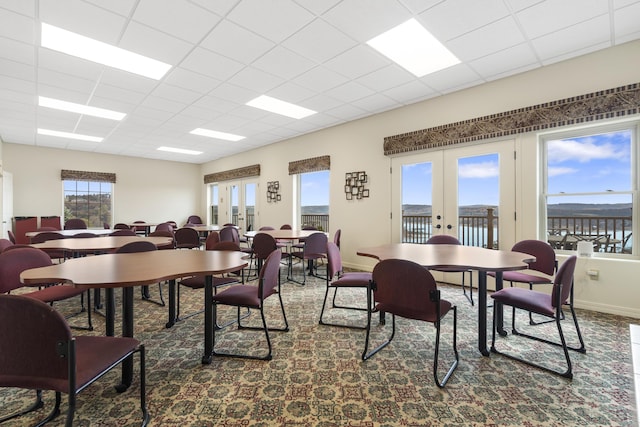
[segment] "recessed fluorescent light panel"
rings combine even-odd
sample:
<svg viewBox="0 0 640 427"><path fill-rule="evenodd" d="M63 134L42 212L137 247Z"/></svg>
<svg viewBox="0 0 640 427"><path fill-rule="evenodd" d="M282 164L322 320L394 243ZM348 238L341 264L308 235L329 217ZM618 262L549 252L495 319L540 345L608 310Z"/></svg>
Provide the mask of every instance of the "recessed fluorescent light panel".
<svg viewBox="0 0 640 427"><path fill-rule="evenodd" d="M108 119L121 121L127 114L110 110L73 103L55 99L39 96L39 106L44 107L87 115Z"/></svg>
<svg viewBox="0 0 640 427"><path fill-rule="evenodd" d="M94 142L99 142L103 141L103 138L99 137L85 135L73 133L58 131L51 130L38 128L37 131L38 134L43 135L72 139L87 141Z"/></svg>
<svg viewBox="0 0 640 427"><path fill-rule="evenodd" d="M182 154L195 155L199 155L203 153L199 151L198 151L182 149L178 148L168 147L163 146L156 149L162 151L177 153Z"/></svg>
<svg viewBox="0 0 640 427"><path fill-rule="evenodd" d="M261 109L278 114L297 119L300 119L317 113L315 111L302 107L274 98L264 95L262 95L248 102L246 105Z"/></svg>
<svg viewBox="0 0 640 427"><path fill-rule="evenodd" d="M84 59L119 69L157 80L161 79L171 67L171 65L107 44L48 24L42 23L41 34L41 46Z"/></svg>
<svg viewBox="0 0 640 427"><path fill-rule="evenodd" d="M414 18L368 41L367 44L418 77L422 77L426 75L460 63L458 59L441 43L421 25Z"/></svg>
<svg viewBox="0 0 640 427"><path fill-rule="evenodd" d="M238 141L246 138L243 136L222 132L201 128L196 128L190 132L191 134L203 136L212 138L225 140L232 141Z"/></svg>

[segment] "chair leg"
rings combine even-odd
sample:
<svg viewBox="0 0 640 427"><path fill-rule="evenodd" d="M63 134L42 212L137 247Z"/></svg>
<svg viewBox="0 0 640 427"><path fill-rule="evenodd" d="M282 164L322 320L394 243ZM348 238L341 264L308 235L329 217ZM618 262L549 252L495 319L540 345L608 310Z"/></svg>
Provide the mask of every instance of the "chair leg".
<svg viewBox="0 0 640 427"><path fill-rule="evenodd" d="M56 392L55 395L55 403L54 407L51 412L47 415L47 417L39 422L39 423L34 426L36 427L41 427L48 423L50 421L57 417L60 413L61 396L61 392ZM66 426L67 425L72 425L67 422Z"/></svg>
<svg viewBox="0 0 640 427"><path fill-rule="evenodd" d="M142 422L141 426L143 427L148 425L150 419L150 415L146 403L146 352L145 347L142 343L138 348L140 355L140 405L142 413Z"/></svg>
<svg viewBox="0 0 640 427"><path fill-rule="evenodd" d="M158 301L151 299L149 291L149 286L145 285L141 287L141 297L143 301L146 301L161 306L165 307L165 302L163 297L162 288L162 284L158 283L159 292L159 296L160 300Z"/></svg>
<svg viewBox="0 0 640 427"><path fill-rule="evenodd" d="M443 388L448 381L454 371L457 367L459 362L459 356L457 348L457 306L453 306L453 329L452 346L455 356L455 360L450 366L446 374L442 380L439 380L437 372L440 342L441 320L436 323L436 337L434 355L433 373L436 384L439 388Z"/></svg>
<svg viewBox="0 0 640 427"><path fill-rule="evenodd" d="M82 307L81 311L68 316L65 318L68 319L77 316L86 311L87 313L87 318L88 324L86 327L78 326L74 326L70 325L70 328L78 330L82 330L93 331L92 320L91 299L90 290L86 290L87 300L87 308L84 307L84 303L81 303ZM81 295L81 301L85 300L84 299L84 291Z"/></svg>
<svg viewBox="0 0 640 427"><path fill-rule="evenodd" d="M391 343L395 335L395 316L396 315L392 314L392 329L390 337L368 353L367 353L370 337L370 329L371 321L370 323L371 318L369 313L368 320L367 331L365 341L365 348L362 355L362 361L367 360Z"/></svg>
<svg viewBox="0 0 640 427"><path fill-rule="evenodd" d="M34 403L25 409L15 413L11 414L0 419L0 424L4 422L21 416L31 412L39 409L43 407L44 405L42 398L42 390L36 390L36 399Z"/></svg>
<svg viewBox="0 0 640 427"><path fill-rule="evenodd" d="M323 317L325 310L329 293L329 289L333 286L327 286L326 289L319 321L319 324L329 326L343 327L347 328L356 329L365 329L368 327L366 325L362 326L342 324L332 323L328 323L323 320ZM338 287L333 287L334 293L332 300L332 308L351 310L367 311L368 308L353 307L347 306L340 306L335 303Z"/></svg>

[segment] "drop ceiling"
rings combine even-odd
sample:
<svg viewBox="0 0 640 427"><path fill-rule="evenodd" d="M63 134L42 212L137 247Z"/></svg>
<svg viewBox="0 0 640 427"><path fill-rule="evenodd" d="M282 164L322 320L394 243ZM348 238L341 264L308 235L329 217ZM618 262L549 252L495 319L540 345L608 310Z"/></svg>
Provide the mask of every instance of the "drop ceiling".
<svg viewBox="0 0 640 427"><path fill-rule="evenodd" d="M199 164L523 72L640 38L640 1L628 0L179 0L0 0L0 136L4 142ZM461 60L461 64L418 78L375 51L365 42L414 17ZM40 47L40 29L43 22L171 64L172 68L161 80L149 79ZM38 107L38 95L127 113L126 118L120 122ZM318 112L300 121L247 106L247 101L265 94ZM36 134L37 127L103 137L99 144ZM188 133L197 127L245 136L242 141L222 141ZM157 151L161 145L203 152L196 156Z"/></svg>

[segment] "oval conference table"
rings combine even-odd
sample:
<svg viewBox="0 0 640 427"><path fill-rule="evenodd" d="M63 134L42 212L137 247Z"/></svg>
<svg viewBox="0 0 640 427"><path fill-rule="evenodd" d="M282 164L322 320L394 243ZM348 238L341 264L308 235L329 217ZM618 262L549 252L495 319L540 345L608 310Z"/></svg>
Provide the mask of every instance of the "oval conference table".
<svg viewBox="0 0 640 427"><path fill-rule="evenodd" d="M195 275L205 275L204 304L205 308L204 323L204 352L201 363L206 364L211 362L213 347L213 296L212 275L231 272L247 266L247 262L242 252L228 251L167 250L136 253L110 254L72 259L60 264L26 270L21 273L20 278L25 285L64 282L87 288L105 288L111 291L115 288L123 288L122 315L122 336L133 337L133 287L153 284L162 281L169 281L169 321L166 326L171 327L175 321L175 279ZM133 375L133 362L131 358L122 363L122 383L116 388L120 391L126 389L131 383Z"/></svg>
<svg viewBox="0 0 640 427"><path fill-rule="evenodd" d="M502 289L502 273L506 271L527 269L529 263L535 261L535 257L524 253L496 250L460 245L448 245L444 244L434 245L403 243L399 243L358 249L357 255L371 257L379 260L390 259L403 259L413 261L429 269L452 267L474 270L478 272L478 350L485 356L490 356L487 347L487 271L495 272L496 290ZM502 310L498 307L494 307L494 311L498 308L497 319L498 330L502 333Z"/></svg>

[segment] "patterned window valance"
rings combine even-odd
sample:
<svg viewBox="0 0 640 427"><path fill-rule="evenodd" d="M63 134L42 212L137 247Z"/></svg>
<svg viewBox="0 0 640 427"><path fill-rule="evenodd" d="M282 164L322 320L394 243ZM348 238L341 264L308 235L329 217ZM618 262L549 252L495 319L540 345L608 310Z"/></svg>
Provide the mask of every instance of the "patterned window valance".
<svg viewBox="0 0 640 427"><path fill-rule="evenodd" d="M89 181L98 182L105 182L116 183L116 174L114 173L93 172L89 171L63 170L61 170L61 179L64 180Z"/></svg>
<svg viewBox="0 0 640 427"><path fill-rule="evenodd" d="M442 147L462 143L524 133L562 126L583 123L636 114L640 111L640 83L629 85L519 109L403 134L384 138L384 155L390 155L432 148Z"/></svg>
<svg viewBox="0 0 640 427"><path fill-rule="evenodd" d="M256 176L260 176L260 164L249 166L230 170L204 175L204 183L207 184L217 182Z"/></svg>
<svg viewBox="0 0 640 427"><path fill-rule="evenodd" d="M312 172L321 171L330 169L330 156L327 155L318 157L306 159L295 161L289 162L289 175Z"/></svg>

